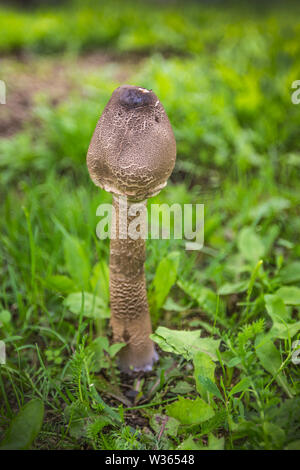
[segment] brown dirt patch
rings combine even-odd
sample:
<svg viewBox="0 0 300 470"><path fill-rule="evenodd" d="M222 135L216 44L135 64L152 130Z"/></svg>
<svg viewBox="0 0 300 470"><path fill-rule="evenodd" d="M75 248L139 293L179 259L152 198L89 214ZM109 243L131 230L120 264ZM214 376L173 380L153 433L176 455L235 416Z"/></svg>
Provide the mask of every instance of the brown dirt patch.
<svg viewBox="0 0 300 470"><path fill-rule="evenodd" d="M30 60L23 63L15 63L11 60L6 59L2 71L1 78L6 82L6 104L0 106L0 136L7 137L20 130L26 122L30 120L32 116L32 109L34 102L35 93L46 92L54 106L68 94L72 86L65 75L63 65L53 62L42 64L34 60Z"/></svg>
<svg viewBox="0 0 300 470"><path fill-rule="evenodd" d="M84 79L84 75L101 69L108 66L113 66L114 79L121 83L125 83L141 59L129 56L115 57L103 52L98 52L78 57L38 57L32 56L0 58L0 68L1 72L0 79L5 81L6 87L6 105L0 105L0 137L9 137L23 128L26 123L32 121L32 112L36 94L43 93L47 95L50 103L54 106L66 99L72 90L81 88L81 84Z"/></svg>

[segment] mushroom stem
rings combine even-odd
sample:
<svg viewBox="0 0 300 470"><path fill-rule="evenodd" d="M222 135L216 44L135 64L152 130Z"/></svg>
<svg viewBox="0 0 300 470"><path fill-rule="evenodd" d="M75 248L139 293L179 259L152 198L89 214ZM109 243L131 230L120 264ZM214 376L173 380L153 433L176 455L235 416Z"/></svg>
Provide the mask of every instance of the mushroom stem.
<svg viewBox="0 0 300 470"><path fill-rule="evenodd" d="M153 342L149 337L152 331L147 297L144 265L146 254L144 237L133 239L128 232L134 216L128 214L134 203L126 200L124 204L124 198L113 197L113 203L114 209L113 213L112 226L115 230L114 237L111 237L110 246L110 289L111 323L115 342L125 342L126 346L119 352L119 364L122 371L128 371L151 370L153 364L158 358ZM139 234L146 233L147 222L146 201L139 203L141 209L139 219Z"/></svg>
<svg viewBox="0 0 300 470"><path fill-rule="evenodd" d="M116 196L129 197L128 212L121 209L123 197L114 200L115 223L111 226L117 231L111 235L110 278L111 313L111 324L115 341L127 343L119 353L120 368L126 371L135 370L149 371L157 357L153 343L149 338L151 327L144 270L145 254L145 238L147 223L146 202L139 203L139 208L134 207L136 201L142 201L157 194L165 187L175 164L176 154L176 141L169 120L161 103L153 91L140 87L129 85L123 85L114 91L97 124L87 154L87 166L92 181L98 186ZM135 208L140 212L139 220L140 234L136 236L137 232Z"/></svg>

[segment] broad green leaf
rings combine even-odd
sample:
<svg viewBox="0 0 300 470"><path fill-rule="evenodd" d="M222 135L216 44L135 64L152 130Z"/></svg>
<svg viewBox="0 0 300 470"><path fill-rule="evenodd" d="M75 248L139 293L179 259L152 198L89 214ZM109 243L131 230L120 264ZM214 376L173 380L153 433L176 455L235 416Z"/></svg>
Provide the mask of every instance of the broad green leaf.
<svg viewBox="0 0 300 470"><path fill-rule="evenodd" d="M197 390L201 397L207 401L208 397L208 392L212 393L217 396L219 391L217 387L214 383L215 364L210 357L206 354L202 352L198 352L193 356L194 370L194 376ZM205 380L206 378L212 385L211 387ZM217 391L214 389L217 388Z"/></svg>
<svg viewBox="0 0 300 470"><path fill-rule="evenodd" d="M295 440L289 443L285 448L285 450L300 450L300 438L299 440Z"/></svg>
<svg viewBox="0 0 300 470"><path fill-rule="evenodd" d="M183 425L194 425L199 424L209 419L214 416L214 411L211 406L206 403L205 401L198 397L194 400L187 399L179 397L178 401L171 404L166 407L166 411L167 415L172 417L176 419Z"/></svg>
<svg viewBox="0 0 300 470"><path fill-rule="evenodd" d="M285 339L293 338L300 330L300 321L293 323L281 323L277 321L274 321L272 327L268 333L268 337L272 338Z"/></svg>
<svg viewBox="0 0 300 470"><path fill-rule="evenodd" d="M266 306L267 311L270 316L272 319L277 318L279 318L285 321L288 321L290 316L285 306L283 299L277 295L265 295L264 298Z"/></svg>
<svg viewBox="0 0 300 470"><path fill-rule="evenodd" d="M125 346L126 346L126 343L120 342L122 343L116 343L112 344L109 348L109 353L112 358Z"/></svg>
<svg viewBox="0 0 300 470"><path fill-rule="evenodd" d="M234 367L241 363L241 358L239 357L234 357L227 362L227 366L231 368L232 367Z"/></svg>
<svg viewBox="0 0 300 470"><path fill-rule="evenodd" d="M276 240L277 239L281 229L280 228L278 225L271 225L263 237L263 242L265 249L265 255L270 253L271 250Z"/></svg>
<svg viewBox="0 0 300 470"><path fill-rule="evenodd" d="M273 324L271 329L268 333L269 338L273 338L286 339L291 338L297 334L300 329L300 321L292 323L289 322L290 318L290 315L285 305L283 299L276 295L265 295L266 308L268 313L272 319Z"/></svg>
<svg viewBox="0 0 300 470"><path fill-rule="evenodd" d="M259 236L256 233L253 228L249 227L245 227L239 232L237 241L238 247L240 252L246 260L253 264L257 263L260 258L262 258L265 252L265 248L263 243Z"/></svg>
<svg viewBox="0 0 300 470"><path fill-rule="evenodd" d="M168 297L166 301L163 306L164 311L165 310L172 311L181 312L188 309L189 307L189 305L182 306L175 302L174 301L171 297Z"/></svg>
<svg viewBox="0 0 300 470"><path fill-rule="evenodd" d="M92 275L90 281L93 293L102 298L107 305L109 302L109 269L106 261L102 260L93 266Z"/></svg>
<svg viewBox="0 0 300 470"><path fill-rule="evenodd" d="M29 449L35 439L39 433L42 426L44 414L44 406L42 401L38 399L33 399L25 404L11 422L3 440L0 445L0 450L22 450Z"/></svg>
<svg viewBox="0 0 300 470"><path fill-rule="evenodd" d="M274 197L256 206L251 212L251 216L254 218L261 219L259 218L271 216L281 212L286 209L290 207L290 201L287 199L279 197Z"/></svg>
<svg viewBox="0 0 300 470"><path fill-rule="evenodd" d="M221 313L224 309L222 301L218 300L218 297L214 291L200 284L199 285L183 280L179 280L177 283L180 288L188 295L197 302L199 306L203 309L203 311L211 316L215 316L218 309Z"/></svg>
<svg viewBox="0 0 300 470"><path fill-rule="evenodd" d="M83 317L91 318L96 319L102 319L109 318L110 314L108 308L100 297L94 296L88 292L84 292L84 302L83 300L83 296L81 292L69 294L67 298L63 302L66 307L73 313L80 316L81 310L83 310Z"/></svg>
<svg viewBox="0 0 300 470"><path fill-rule="evenodd" d="M218 360L217 351L219 348L221 340L220 339L216 340L211 337L207 337L203 338L200 338L200 339L196 347L200 351L210 356L210 357L213 361L217 361Z"/></svg>
<svg viewBox="0 0 300 470"><path fill-rule="evenodd" d="M75 236L68 235L64 240L63 244L65 261L66 268L69 274L79 287L83 289L88 289L91 270L88 253L85 248L84 242L74 237Z"/></svg>
<svg viewBox="0 0 300 470"><path fill-rule="evenodd" d="M225 442L224 437L218 438L213 435L214 434L209 434L208 437L208 444L207 446L203 446L202 450L224 450L224 446Z"/></svg>
<svg viewBox="0 0 300 470"><path fill-rule="evenodd" d="M150 335L150 338L158 344L161 349L167 352L170 352L181 355L188 360L197 352L197 345L200 338L201 330L185 331L181 331L171 330L165 327L159 327L154 334Z"/></svg>
<svg viewBox="0 0 300 470"><path fill-rule="evenodd" d="M66 294L79 290L75 282L67 276L63 275L52 275L47 278L45 282L46 282L47 287L53 290Z"/></svg>
<svg viewBox="0 0 300 470"><path fill-rule="evenodd" d="M256 354L261 363L265 370L271 374L274 378L276 375L276 380L279 386L283 388L289 397L292 398L293 394L282 372L278 373L279 370L282 364L281 357L279 352L275 346L270 338L267 335L263 336L261 335L255 339L255 348Z"/></svg>
<svg viewBox="0 0 300 470"><path fill-rule="evenodd" d="M179 252L172 252L161 260L157 268L155 276L153 282L153 286L154 290L153 294L156 310L160 309L163 305L169 293L171 288L176 281L178 268L179 264L180 254Z"/></svg>
<svg viewBox="0 0 300 470"><path fill-rule="evenodd" d="M177 436L178 426L179 428L180 423L179 421L172 417L171 417L157 413L151 415L150 421L150 425L154 432L158 434L161 430L163 425L164 427L164 434L175 437Z"/></svg>
<svg viewBox="0 0 300 470"><path fill-rule="evenodd" d="M177 448L177 450L203 450L203 446L199 444L195 443L195 442L192 435L191 435L181 443Z"/></svg>
<svg viewBox="0 0 300 470"><path fill-rule="evenodd" d="M279 274L279 277L282 283L287 284L300 281L300 261L295 261L290 263L286 266L282 268Z"/></svg>
<svg viewBox="0 0 300 470"><path fill-rule="evenodd" d="M219 348L220 340L215 340L212 338L200 338L201 330L183 331L171 330L165 327L159 327L154 334L149 336L159 345L161 349L167 352L170 352L181 355L188 360L192 358L197 352L201 351L209 354L212 359L217 360L216 350Z"/></svg>
<svg viewBox="0 0 300 470"><path fill-rule="evenodd" d="M3 325L8 324L11 320L11 313L7 310L1 310L0 313L0 328Z"/></svg>
<svg viewBox="0 0 300 470"><path fill-rule="evenodd" d="M280 288L276 291L276 295L281 298L284 302L285 304L290 305L300 305L300 288L299 288L295 286L286 286Z"/></svg>
<svg viewBox="0 0 300 470"><path fill-rule="evenodd" d="M240 293L246 291L249 283L248 281L239 281L241 282L231 283L227 283L221 286L217 293L220 295L228 295L236 293Z"/></svg>
<svg viewBox="0 0 300 470"><path fill-rule="evenodd" d="M170 388L170 392L175 393L173 394L181 394L182 395L193 391L195 389L190 384L184 381L178 381L175 386Z"/></svg>
<svg viewBox="0 0 300 470"><path fill-rule="evenodd" d="M285 433L283 429L273 423L265 421L263 425L264 432L270 437L274 444L277 449L282 449L283 446L285 441Z"/></svg>
<svg viewBox="0 0 300 470"><path fill-rule="evenodd" d="M110 347L108 338L105 336L99 336L93 340L87 348L88 349L92 347L94 347L99 350L102 350L108 352Z"/></svg>

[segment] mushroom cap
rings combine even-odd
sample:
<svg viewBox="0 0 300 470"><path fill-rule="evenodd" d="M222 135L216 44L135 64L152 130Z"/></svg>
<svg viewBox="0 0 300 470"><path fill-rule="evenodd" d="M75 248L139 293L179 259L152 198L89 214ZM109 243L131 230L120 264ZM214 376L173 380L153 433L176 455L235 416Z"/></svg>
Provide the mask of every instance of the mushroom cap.
<svg viewBox="0 0 300 470"><path fill-rule="evenodd" d="M167 180L174 168L176 156L176 141L169 120L163 107L155 94L150 90L136 86L124 85L114 91L97 124L87 154L87 164L90 176L96 185L113 194L125 196L130 199L138 201L155 195L167 184Z"/></svg>

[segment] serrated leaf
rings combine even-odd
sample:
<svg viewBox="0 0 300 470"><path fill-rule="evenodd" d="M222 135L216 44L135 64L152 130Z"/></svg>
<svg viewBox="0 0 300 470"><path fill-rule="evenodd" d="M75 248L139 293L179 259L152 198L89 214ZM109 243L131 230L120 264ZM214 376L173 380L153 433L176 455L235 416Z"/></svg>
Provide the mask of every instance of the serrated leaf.
<svg viewBox="0 0 300 470"><path fill-rule="evenodd" d="M42 426L44 414L44 406L42 401L38 399L33 399L24 405L12 420L3 440L0 445L0 450L24 450L29 449L35 439L39 433Z"/></svg>

